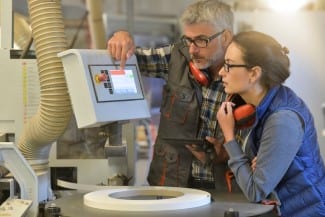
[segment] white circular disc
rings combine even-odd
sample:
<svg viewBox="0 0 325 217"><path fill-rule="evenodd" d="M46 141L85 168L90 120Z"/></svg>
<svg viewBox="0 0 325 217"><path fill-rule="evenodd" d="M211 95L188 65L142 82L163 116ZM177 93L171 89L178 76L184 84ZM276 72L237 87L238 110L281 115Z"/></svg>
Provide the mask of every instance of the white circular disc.
<svg viewBox="0 0 325 217"><path fill-rule="evenodd" d="M148 186L143 187L131 186L122 186L119 188L106 189L88 193L84 195L84 204L89 207L107 210L124 211L153 211L174 210L192 208L209 204L211 201L211 197L210 193L200 190L188 188Z"/></svg>

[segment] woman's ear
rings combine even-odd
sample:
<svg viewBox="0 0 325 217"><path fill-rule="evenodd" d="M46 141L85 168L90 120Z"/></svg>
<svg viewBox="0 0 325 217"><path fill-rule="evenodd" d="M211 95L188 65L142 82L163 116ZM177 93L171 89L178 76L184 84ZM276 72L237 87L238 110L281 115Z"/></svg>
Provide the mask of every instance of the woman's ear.
<svg viewBox="0 0 325 217"><path fill-rule="evenodd" d="M259 66L255 66L251 68L250 71L251 72L250 75L250 79L248 79L252 82L255 82L259 80L261 78L262 74L262 68Z"/></svg>

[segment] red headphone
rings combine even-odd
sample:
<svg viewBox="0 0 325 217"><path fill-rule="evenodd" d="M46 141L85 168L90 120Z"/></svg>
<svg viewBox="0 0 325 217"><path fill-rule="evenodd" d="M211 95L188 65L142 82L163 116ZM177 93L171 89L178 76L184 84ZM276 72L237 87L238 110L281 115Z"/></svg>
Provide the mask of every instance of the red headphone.
<svg viewBox="0 0 325 217"><path fill-rule="evenodd" d="M232 101L235 105L233 111L234 118L236 123L236 127L239 129L243 129L252 126L255 122L256 117L256 113L255 106L251 104L246 104L246 103L238 94L234 94L229 96L227 101ZM189 64L190 71L193 76L198 83L203 86L208 86L210 81L208 75L203 72L196 67L192 61L190 61Z"/></svg>
<svg viewBox="0 0 325 217"><path fill-rule="evenodd" d="M234 118L235 120L236 126L238 129L242 129L250 127L255 123L256 117L256 111L255 106L251 104L247 104L238 94L233 94L235 95L231 95L228 97L228 101L230 101L234 103L235 105L233 111Z"/></svg>
<svg viewBox="0 0 325 217"><path fill-rule="evenodd" d="M207 74L206 74L197 68L191 60L189 63L189 65L190 71L193 76L198 83L203 86L208 86L210 81L210 80Z"/></svg>

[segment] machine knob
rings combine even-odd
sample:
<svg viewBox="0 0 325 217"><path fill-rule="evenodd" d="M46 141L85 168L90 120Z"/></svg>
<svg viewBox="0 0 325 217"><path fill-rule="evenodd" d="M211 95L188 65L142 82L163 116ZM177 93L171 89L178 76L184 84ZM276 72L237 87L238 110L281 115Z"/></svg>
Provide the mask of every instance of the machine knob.
<svg viewBox="0 0 325 217"><path fill-rule="evenodd" d="M238 211L234 211L231 207L229 210L224 212L224 217L239 217L239 212Z"/></svg>
<svg viewBox="0 0 325 217"><path fill-rule="evenodd" d="M48 208L47 206L45 213L46 213L45 217L60 217L61 215L61 210L59 206L58 208L55 204L51 204Z"/></svg>

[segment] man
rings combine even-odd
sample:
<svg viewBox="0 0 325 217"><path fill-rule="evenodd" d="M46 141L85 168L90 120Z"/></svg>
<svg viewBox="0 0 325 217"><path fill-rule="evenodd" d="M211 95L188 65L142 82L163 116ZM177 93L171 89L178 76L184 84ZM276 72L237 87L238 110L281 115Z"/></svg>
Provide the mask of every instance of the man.
<svg viewBox="0 0 325 217"><path fill-rule="evenodd" d="M154 49L136 48L130 34L125 31L116 32L108 42L108 50L112 57L121 61L122 69L127 58L134 54L136 55L141 73L146 76L163 78L167 82L163 89L163 95L160 121L157 138L154 147L154 152L148 176L149 185L173 186L202 188L217 188L227 189L225 176L227 156L223 150L209 151L198 151L196 144L180 145L167 138L192 139L196 138L205 139L214 144L222 142L212 138L222 138L216 118L216 113L220 105L225 99L226 95L219 77L218 72L223 65L225 51L233 36L233 14L229 6L216 0L202 0L188 6L180 17L181 29L183 33L180 42Z"/></svg>

